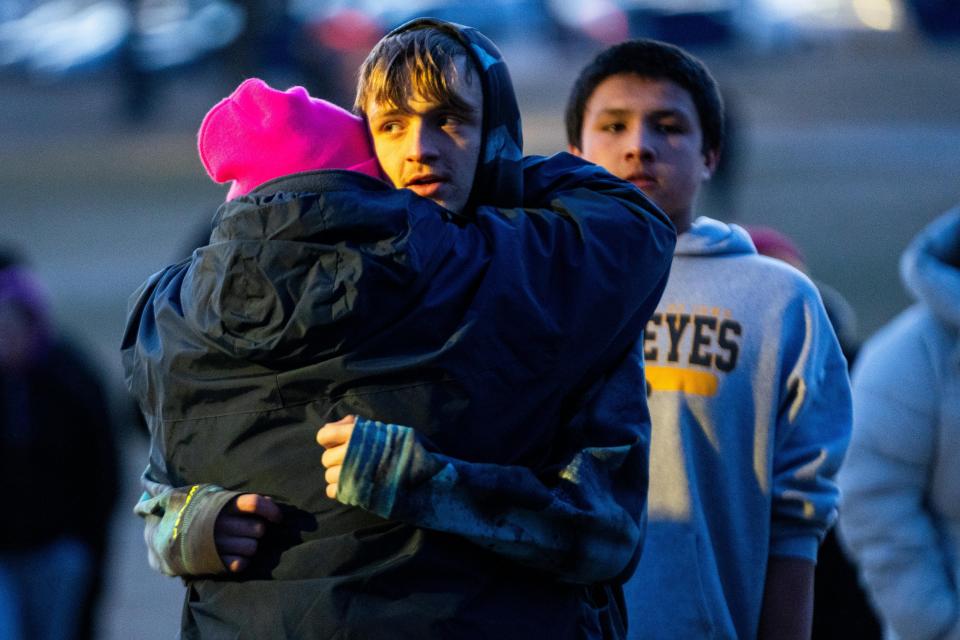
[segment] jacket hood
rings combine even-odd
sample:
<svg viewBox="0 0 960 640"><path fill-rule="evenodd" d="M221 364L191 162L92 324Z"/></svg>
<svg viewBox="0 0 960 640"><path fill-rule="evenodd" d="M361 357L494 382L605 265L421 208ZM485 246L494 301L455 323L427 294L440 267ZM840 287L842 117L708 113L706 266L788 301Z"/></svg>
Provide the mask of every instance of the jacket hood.
<svg viewBox="0 0 960 640"><path fill-rule="evenodd" d="M215 351L276 366L317 359L359 343L392 324L419 295L439 266L432 262L431 247L409 242L413 226L440 248L446 240L443 219L435 213L436 205L405 190L393 189L381 181L351 171L325 170L296 174L267 182L250 194L223 204L215 217L210 244L195 251L170 284L162 286L174 300L191 333L219 346Z"/></svg>
<svg viewBox="0 0 960 640"><path fill-rule="evenodd" d="M702 216L695 220L688 231L679 235L675 252L676 256L713 256L757 253L754 245L747 231L738 225L726 223Z"/></svg>
<svg viewBox="0 0 960 640"><path fill-rule="evenodd" d="M470 54L480 75L483 93L483 132L480 159L466 211L473 211L477 206L518 207L522 205L522 145L521 120L511 77L499 50L493 42L473 28L432 18L417 18L398 27L387 36L415 29L436 28L459 40Z"/></svg>
<svg viewBox="0 0 960 640"><path fill-rule="evenodd" d="M918 234L905 251L900 262L901 276L909 292L917 299L928 306L934 315L950 326L960 327L960 205L939 217Z"/></svg>

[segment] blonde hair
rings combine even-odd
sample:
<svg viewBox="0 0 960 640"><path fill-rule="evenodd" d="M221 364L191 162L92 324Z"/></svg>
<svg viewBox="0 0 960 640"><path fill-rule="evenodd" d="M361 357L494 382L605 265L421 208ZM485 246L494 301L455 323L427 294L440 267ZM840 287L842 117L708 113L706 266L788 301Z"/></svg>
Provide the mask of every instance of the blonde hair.
<svg viewBox="0 0 960 640"><path fill-rule="evenodd" d="M371 100L403 109L414 96L462 110L470 109L460 96L451 88L458 78L459 73L457 65L458 58L471 59L464 44L451 35L433 27L411 29L386 36L373 48L360 68L354 111L362 114ZM463 81L470 83L473 74L468 71Z"/></svg>

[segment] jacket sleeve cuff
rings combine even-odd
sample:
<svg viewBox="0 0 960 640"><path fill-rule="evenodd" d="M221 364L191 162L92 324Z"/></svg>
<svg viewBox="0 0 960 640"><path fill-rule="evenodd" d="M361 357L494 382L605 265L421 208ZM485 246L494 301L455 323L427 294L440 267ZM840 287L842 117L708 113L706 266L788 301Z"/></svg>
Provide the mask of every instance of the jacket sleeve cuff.
<svg viewBox="0 0 960 640"><path fill-rule="evenodd" d="M216 519L224 505L240 493L226 490L214 485L194 485L188 488L171 488L160 495L150 500L142 499L137 508L137 513L145 517L144 539L147 545L151 567L167 575L185 577L223 573L227 571L216 549L214 530Z"/></svg>
<svg viewBox="0 0 960 640"><path fill-rule="evenodd" d="M358 417L349 442L338 485L337 500L344 504L357 506L385 518L390 517L395 505L416 444L415 433L411 428Z"/></svg>
<svg viewBox="0 0 960 640"><path fill-rule="evenodd" d="M792 557L805 559L815 563L817 558L820 540L817 535L811 533L808 535L797 535L774 537L771 541L769 555L780 557Z"/></svg>
<svg viewBox="0 0 960 640"><path fill-rule="evenodd" d="M227 569L216 548L215 539L215 522L225 504L241 493L208 486L196 493L193 500L184 505L181 529L175 531L175 536L180 536L179 544L186 575L204 575L224 573Z"/></svg>

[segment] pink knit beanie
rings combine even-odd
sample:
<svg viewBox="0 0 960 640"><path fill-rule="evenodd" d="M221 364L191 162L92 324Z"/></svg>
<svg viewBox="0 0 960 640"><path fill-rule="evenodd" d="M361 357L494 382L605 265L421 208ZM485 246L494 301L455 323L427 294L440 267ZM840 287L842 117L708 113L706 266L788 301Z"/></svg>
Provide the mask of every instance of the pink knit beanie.
<svg viewBox="0 0 960 640"><path fill-rule="evenodd" d="M201 161L209 176L217 183L232 181L227 200L246 194L265 182L288 174L319 169L347 169L383 179L364 124L360 118L329 102L311 97L303 87L293 87L285 91L275 90L259 79L251 78L243 82L232 94L215 105L205 116L198 132L198 145Z"/></svg>

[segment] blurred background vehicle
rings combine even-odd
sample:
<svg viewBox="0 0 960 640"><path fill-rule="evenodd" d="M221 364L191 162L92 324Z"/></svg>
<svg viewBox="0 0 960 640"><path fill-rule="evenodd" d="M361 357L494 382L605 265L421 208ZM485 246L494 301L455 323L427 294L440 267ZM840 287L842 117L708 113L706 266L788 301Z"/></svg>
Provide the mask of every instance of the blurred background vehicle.
<svg viewBox="0 0 960 640"><path fill-rule="evenodd" d="M138 118L148 115L158 77L220 59L240 77L268 71L300 83L338 103L350 104L355 70L377 39L389 30L416 16L429 15L474 26L505 46L526 44L568 49L607 45L629 37L653 37L693 49L738 47L757 52L788 49L819 39L840 37L844 32L860 30L893 31L910 21L917 34L939 41L960 34L960 5L949 0L585 0L489 0L478 4L449 0L287 0L279 2L257 0L6 0L0 7L0 72L47 82L117 70L126 95L127 116Z"/></svg>

